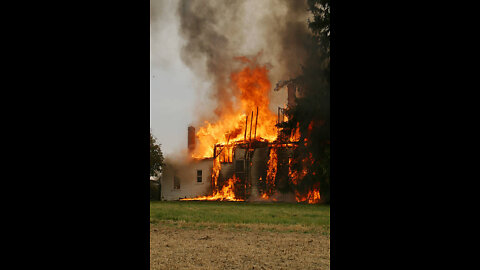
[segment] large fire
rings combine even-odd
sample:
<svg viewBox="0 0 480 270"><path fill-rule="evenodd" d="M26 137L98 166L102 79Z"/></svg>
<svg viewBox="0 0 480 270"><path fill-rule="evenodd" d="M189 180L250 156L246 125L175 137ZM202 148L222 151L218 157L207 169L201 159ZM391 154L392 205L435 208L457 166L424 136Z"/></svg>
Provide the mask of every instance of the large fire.
<svg viewBox="0 0 480 270"><path fill-rule="evenodd" d="M248 66L237 72L232 73L230 77L232 84L232 89L237 102L237 106L233 112L223 112L218 120L213 123L206 121L197 133L198 143L192 155L195 158L204 158L211 157L213 153L213 147L217 144L227 144L247 140L250 138L265 141L274 141L277 137L277 130L275 126L277 117L269 108L270 101L269 96L271 88L271 84L268 77L268 70L266 66L255 66Z"/></svg>
<svg viewBox="0 0 480 270"><path fill-rule="evenodd" d="M259 195L259 199L276 201L273 197L276 191L276 178L278 167L277 147L294 147L291 142L299 141L300 137L298 126L288 138L290 142L283 142L278 146L277 137L278 131L276 126L278 118L269 108L270 103L269 96L271 89L271 85L268 75L268 70L266 66L260 66L245 57L241 57L237 59L249 65L230 75L232 92L236 101L234 109L222 111L218 119L212 122L206 121L196 134L197 140L196 146L191 155L197 159L214 157L212 173L212 195L181 199L188 200L245 201L235 195L235 184L242 181L233 175L223 186L219 185L219 179L221 163L233 163L233 153L236 145L240 143L245 144L254 141L274 143L277 145L270 148L266 177L263 183L261 177L257 180L266 186ZM317 203L321 200L319 191L316 187L303 196L295 192L297 202ZM298 173L290 170L292 159L289 159L289 181L295 185L307 174L307 169ZM247 184L243 183L237 186L244 186L247 190ZM301 160L303 164L313 161Z"/></svg>

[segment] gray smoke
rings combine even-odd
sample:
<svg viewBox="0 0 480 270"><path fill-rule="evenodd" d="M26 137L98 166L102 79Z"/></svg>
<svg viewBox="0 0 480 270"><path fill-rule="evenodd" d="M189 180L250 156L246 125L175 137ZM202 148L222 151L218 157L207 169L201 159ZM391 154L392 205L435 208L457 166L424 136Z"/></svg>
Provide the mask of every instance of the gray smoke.
<svg viewBox="0 0 480 270"><path fill-rule="evenodd" d="M293 78L298 75L306 57L306 49L309 43L309 32L307 26L308 11L305 1L291 0L287 1L275 0L241 0L231 1L218 0L202 1L180 0L177 11L180 22L180 34L185 42L182 48L181 57L184 63L191 68L198 78L207 81L211 84L209 95L216 107L214 112L218 115L222 112L232 110L234 105L233 96L229 84L230 74L241 66L241 62L234 60L235 57L244 56L250 57L257 56L257 61L261 64L267 64L270 69L270 78L273 88L277 81Z"/></svg>

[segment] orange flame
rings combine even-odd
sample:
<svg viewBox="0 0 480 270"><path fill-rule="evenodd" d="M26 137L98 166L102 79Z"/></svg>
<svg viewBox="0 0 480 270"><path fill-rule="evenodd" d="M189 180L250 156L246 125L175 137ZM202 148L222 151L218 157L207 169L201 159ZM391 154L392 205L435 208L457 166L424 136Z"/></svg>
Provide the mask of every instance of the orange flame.
<svg viewBox="0 0 480 270"><path fill-rule="evenodd" d="M306 202L309 204L313 204L320 203L321 199L321 197L319 189L319 183L316 183L311 190L309 190L307 194L303 196L297 192L296 193L296 201L299 202Z"/></svg>
<svg viewBox="0 0 480 270"><path fill-rule="evenodd" d="M295 186L299 184L299 183L309 172L307 168L307 164L313 165L314 161L312 154L313 153L309 153L308 157L303 159L300 164L302 168L299 172L292 168L293 164L295 161L291 158L289 158L289 175L290 179ZM306 202L310 204L315 204L320 202L321 198L319 188L319 183L314 184L313 188L305 195L300 194L298 191L295 191L296 201L299 202Z"/></svg>
<svg viewBox="0 0 480 270"><path fill-rule="evenodd" d="M308 194L307 195L307 199L309 204L312 204L319 203L321 198L319 190L315 189L314 190L310 190Z"/></svg>
<svg viewBox="0 0 480 270"><path fill-rule="evenodd" d="M233 155L234 145L226 145L221 149L217 148L218 151L221 151L219 155L217 151L217 153L219 156L220 163L221 162L233 162Z"/></svg>
<svg viewBox="0 0 480 270"><path fill-rule="evenodd" d="M265 192L262 196L266 195L268 199L268 196L271 196L274 191L275 187L275 179L277 172L277 162L278 164L277 148L273 147L270 150L269 161L268 159L267 165L268 167L266 181L266 188Z"/></svg>
<svg viewBox="0 0 480 270"><path fill-rule="evenodd" d="M297 125L295 129L293 130L292 131L290 137L290 141L297 141L299 140L301 136L300 131L299 124L297 121Z"/></svg>
<svg viewBox="0 0 480 270"><path fill-rule="evenodd" d="M210 196L202 196L194 198L190 198L180 199L182 201L200 200L217 201L243 201L245 200L235 198L235 194L234 189L234 185L238 180L239 179L234 176L232 176L234 177L229 179L227 184L223 186L223 188L222 189L218 191L214 191L214 194Z"/></svg>
<svg viewBox="0 0 480 270"><path fill-rule="evenodd" d="M275 125L278 117L269 108L270 101L269 96L271 85L268 75L268 70L266 66L260 66L255 65L248 66L237 72L233 72L230 77L233 96L236 100L236 107L231 111L223 111L219 119L213 123L205 121L204 126L200 127L197 133L198 142L194 151L191 157L198 158L204 158L213 156L213 148L215 144L226 144L236 142L243 141L245 136L248 141L251 133L252 141L256 135L256 140L269 141L274 141L277 137L277 131ZM257 106L258 108L258 121L256 114ZM245 59L239 56L238 60ZM258 123L255 130L255 122Z"/></svg>
<svg viewBox="0 0 480 270"><path fill-rule="evenodd" d="M299 202L306 202L309 204L315 204L320 202L321 198L318 188L315 188L311 190L304 196L301 196L297 191L296 194L296 201Z"/></svg>
<svg viewBox="0 0 480 270"><path fill-rule="evenodd" d="M219 174L221 167L219 159L219 156L218 156L214 159L213 163L212 174L212 181L213 187L217 187L217 182Z"/></svg>

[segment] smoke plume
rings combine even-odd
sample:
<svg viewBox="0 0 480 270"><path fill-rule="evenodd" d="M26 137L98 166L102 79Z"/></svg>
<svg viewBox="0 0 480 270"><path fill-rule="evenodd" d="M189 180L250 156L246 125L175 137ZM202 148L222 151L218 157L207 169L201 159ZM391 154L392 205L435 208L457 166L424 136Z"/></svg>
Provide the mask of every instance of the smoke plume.
<svg viewBox="0 0 480 270"><path fill-rule="evenodd" d="M218 0L202 1L180 0L177 10L180 23L180 34L184 41L181 53L182 60L196 75L199 79L210 83L208 95L215 105L214 111L217 116L223 113L231 112L235 105L234 95L229 85L231 71L237 70L242 63L238 57L245 56L251 58L256 56L256 61L262 65L266 64L270 70L269 75L273 86L278 81L295 77L301 72L301 65L305 62L306 52L310 39L307 23L308 13L305 1L291 0L287 1L275 0L266 0L262 1L252 0L222 1Z"/></svg>

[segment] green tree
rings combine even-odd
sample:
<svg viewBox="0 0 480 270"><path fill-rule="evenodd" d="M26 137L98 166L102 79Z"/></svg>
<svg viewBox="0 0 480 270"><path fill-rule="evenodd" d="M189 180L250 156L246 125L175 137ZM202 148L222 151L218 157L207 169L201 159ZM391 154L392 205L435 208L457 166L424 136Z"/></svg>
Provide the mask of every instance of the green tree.
<svg viewBox="0 0 480 270"><path fill-rule="evenodd" d="M294 152L293 170L300 172L306 168L308 172L293 189L303 194L315 187L319 187L322 201L326 203L330 203L330 0L307 0L308 7L313 16L313 20L308 20L308 26L312 33L312 41L308 51L309 55L308 59L302 68L302 74L296 78L280 82L277 86L292 84L299 89L300 94L296 101L296 105L286 111L290 121L279 125L286 134L290 134L298 128L301 134L300 141L302 141Z"/></svg>
<svg viewBox="0 0 480 270"><path fill-rule="evenodd" d="M162 167L164 164L164 158L161 149L161 144L157 144L155 137L150 133L150 176L158 176L162 171Z"/></svg>

